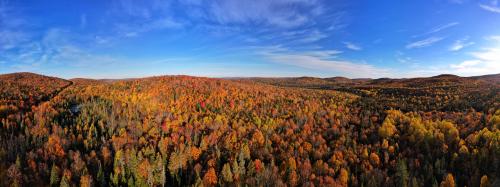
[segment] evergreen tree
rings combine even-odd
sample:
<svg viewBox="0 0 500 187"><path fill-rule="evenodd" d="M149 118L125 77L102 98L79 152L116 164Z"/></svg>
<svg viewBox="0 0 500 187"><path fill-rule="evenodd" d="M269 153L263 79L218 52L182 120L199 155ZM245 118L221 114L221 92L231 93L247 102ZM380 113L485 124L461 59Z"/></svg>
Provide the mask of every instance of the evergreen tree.
<svg viewBox="0 0 500 187"><path fill-rule="evenodd" d="M62 177L60 184L60 187L69 187L70 186L68 180L67 181L66 177Z"/></svg>
<svg viewBox="0 0 500 187"><path fill-rule="evenodd" d="M99 163L97 176L97 180L98 184L102 185L100 186L104 186L106 185L106 181L102 167L100 163Z"/></svg>
<svg viewBox="0 0 500 187"><path fill-rule="evenodd" d="M396 175L397 180L396 182L397 186L406 187L408 186L409 178L409 176L407 168L406 162L404 159L400 159L399 161L398 159Z"/></svg>
<svg viewBox="0 0 500 187"><path fill-rule="evenodd" d="M59 171L58 167L54 164L53 164L51 169L50 176L50 186L55 186L53 185L59 184L60 179L59 178Z"/></svg>
<svg viewBox="0 0 500 187"><path fill-rule="evenodd" d="M118 175L116 175L112 173L110 175L110 179L113 185L114 186L118 186L119 182L119 180Z"/></svg>
<svg viewBox="0 0 500 187"><path fill-rule="evenodd" d="M133 176L130 176L128 180L128 186L131 187L135 186L135 182L134 181Z"/></svg>

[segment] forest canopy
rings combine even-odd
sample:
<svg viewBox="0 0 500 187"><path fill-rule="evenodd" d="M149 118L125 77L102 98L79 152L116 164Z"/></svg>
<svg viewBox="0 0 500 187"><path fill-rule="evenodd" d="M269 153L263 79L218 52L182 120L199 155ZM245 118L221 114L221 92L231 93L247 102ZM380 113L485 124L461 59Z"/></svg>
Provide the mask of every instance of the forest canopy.
<svg viewBox="0 0 500 187"><path fill-rule="evenodd" d="M237 185L262 186L500 186L500 101L498 76L462 78L448 76L398 80L353 80L345 78L218 79L183 76L166 76L124 80L98 80L80 79L66 80L27 73L0 75L0 186L233 186Z"/></svg>

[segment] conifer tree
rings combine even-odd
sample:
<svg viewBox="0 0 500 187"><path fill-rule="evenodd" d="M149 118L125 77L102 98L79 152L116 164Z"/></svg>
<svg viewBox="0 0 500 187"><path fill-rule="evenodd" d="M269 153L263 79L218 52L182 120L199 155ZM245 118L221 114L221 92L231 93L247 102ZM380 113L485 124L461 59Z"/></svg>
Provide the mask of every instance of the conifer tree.
<svg viewBox="0 0 500 187"><path fill-rule="evenodd" d="M408 186L409 178L408 170L407 169L406 162L404 159L400 159L399 161L398 159L396 175L397 181L397 186L406 187Z"/></svg>
<svg viewBox="0 0 500 187"><path fill-rule="evenodd" d="M59 170L57 166L53 163L50 174L50 186L55 186L53 185L59 184L60 181L59 176Z"/></svg>

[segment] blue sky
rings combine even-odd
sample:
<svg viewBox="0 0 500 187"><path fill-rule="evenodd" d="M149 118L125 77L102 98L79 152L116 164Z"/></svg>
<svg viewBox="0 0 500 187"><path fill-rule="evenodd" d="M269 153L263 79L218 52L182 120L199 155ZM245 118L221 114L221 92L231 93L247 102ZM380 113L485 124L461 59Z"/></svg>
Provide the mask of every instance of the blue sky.
<svg viewBox="0 0 500 187"><path fill-rule="evenodd" d="M104 1L100 0L63 1L47 0L0 0L0 73L27 71L66 78L82 77L97 78L121 78L180 74L215 77L256 76L272 77L295 76L310 76L323 77L344 76L352 78L407 77L431 76L446 73L450 73L465 76L500 73L500 4L498 0L437 0L415 1L386 0L382 1L312 0L156 0L149 1L119 0Z"/></svg>

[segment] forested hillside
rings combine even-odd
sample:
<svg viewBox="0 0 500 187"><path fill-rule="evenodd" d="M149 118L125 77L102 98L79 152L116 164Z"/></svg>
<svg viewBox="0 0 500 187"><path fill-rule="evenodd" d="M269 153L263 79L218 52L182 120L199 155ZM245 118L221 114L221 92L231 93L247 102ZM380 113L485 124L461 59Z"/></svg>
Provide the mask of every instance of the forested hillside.
<svg viewBox="0 0 500 187"><path fill-rule="evenodd" d="M71 81L29 74L0 75L0 114L0 186L233 186L237 185L248 186L500 186L500 133L499 84L494 77L481 78L439 77L410 80L366 80L301 78L289 79L215 79L184 76L167 76L125 80L101 80L75 79Z"/></svg>

